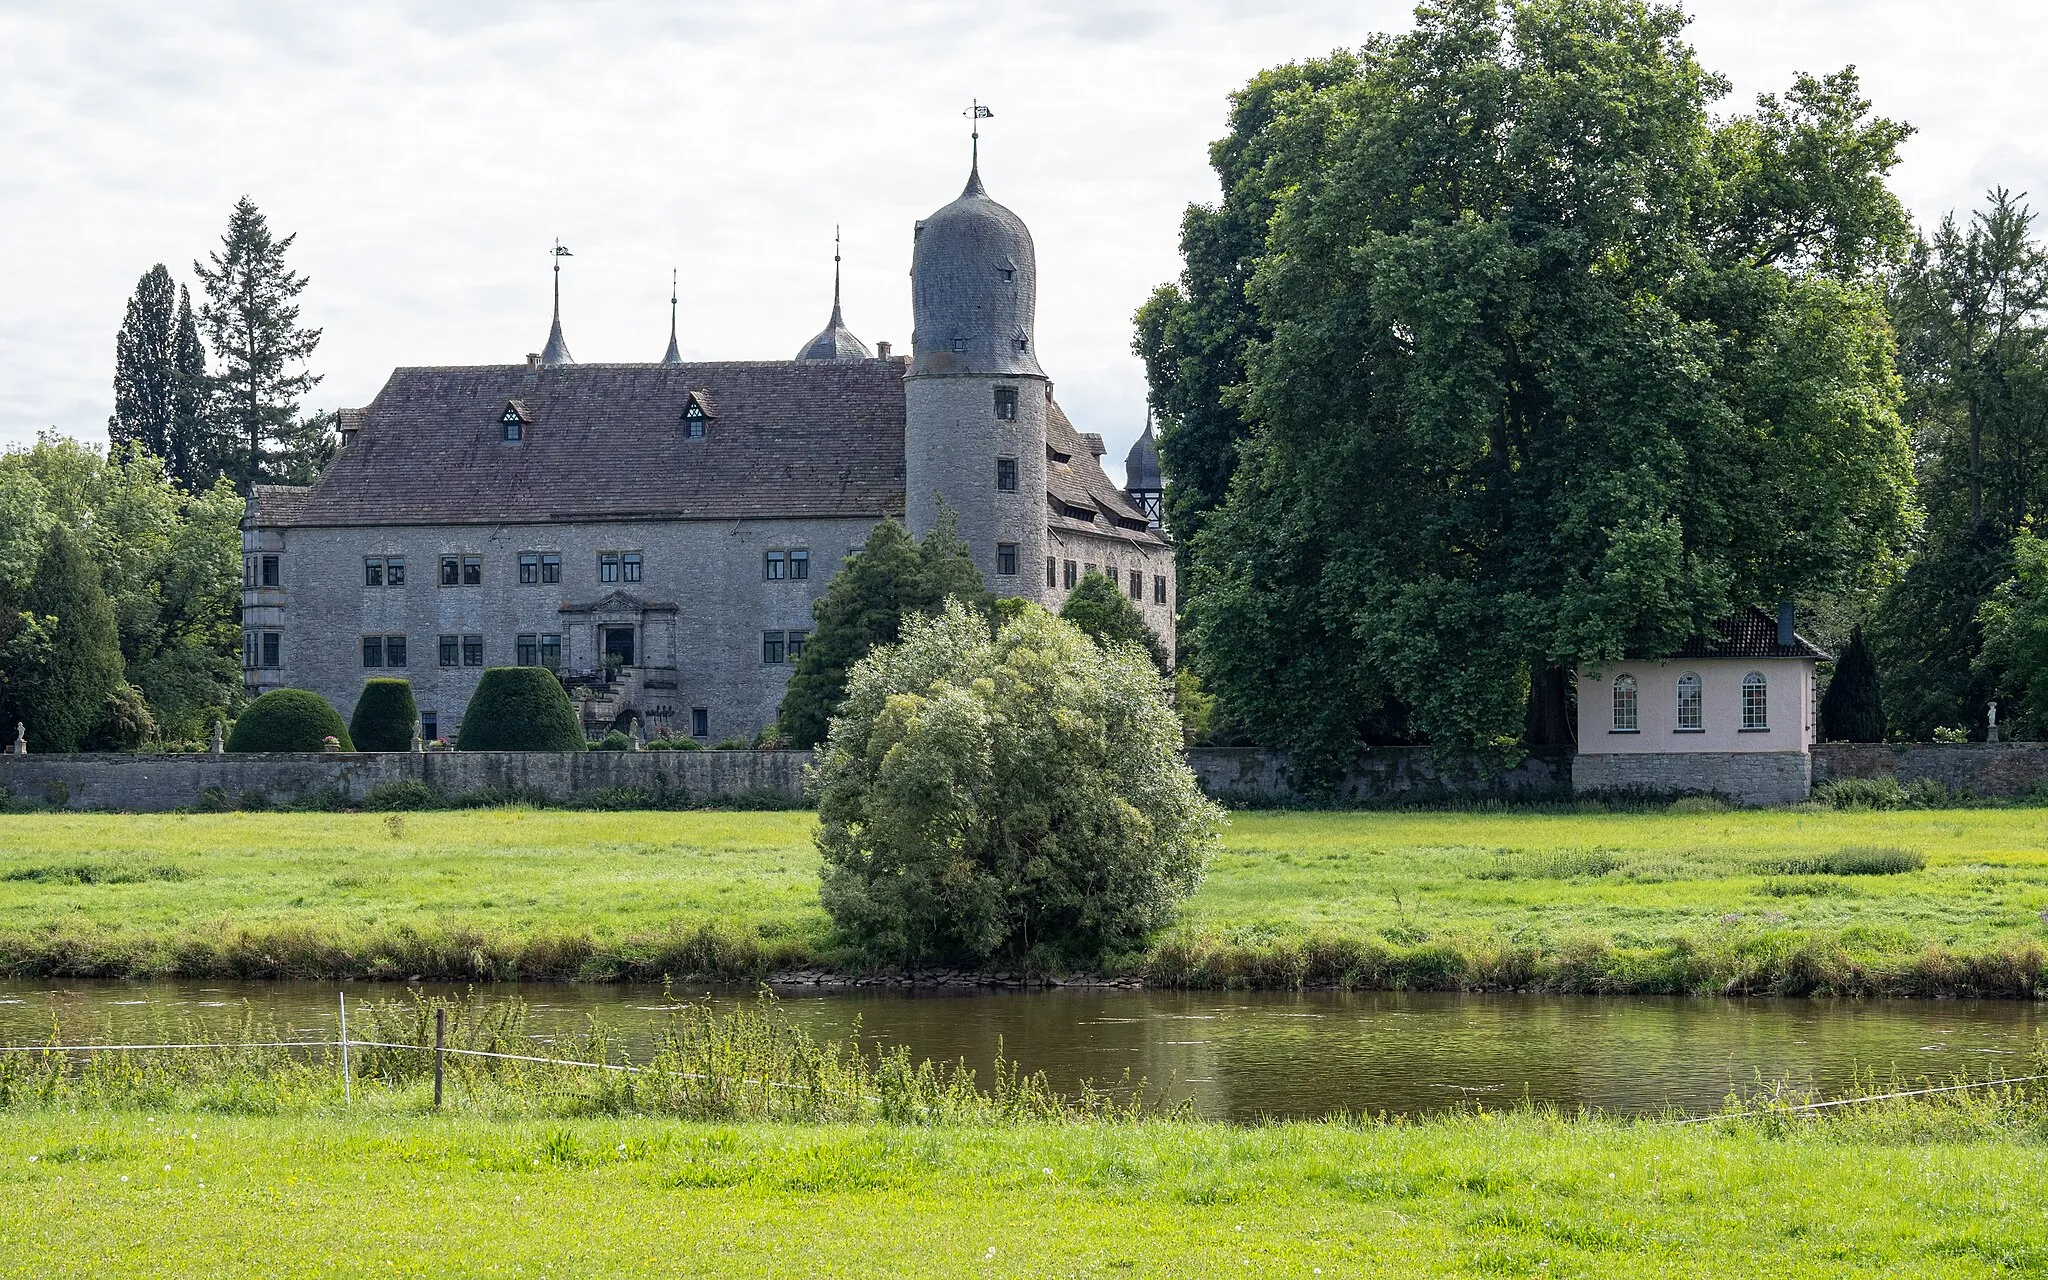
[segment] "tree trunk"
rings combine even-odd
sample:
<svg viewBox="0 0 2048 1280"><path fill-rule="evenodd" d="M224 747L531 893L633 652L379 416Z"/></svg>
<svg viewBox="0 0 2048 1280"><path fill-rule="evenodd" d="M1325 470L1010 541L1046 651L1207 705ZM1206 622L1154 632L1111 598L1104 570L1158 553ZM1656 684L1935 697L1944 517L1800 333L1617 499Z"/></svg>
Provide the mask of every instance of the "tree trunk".
<svg viewBox="0 0 2048 1280"><path fill-rule="evenodd" d="M1525 720L1525 746L1569 746L1575 743L1573 671L1569 667L1553 665L1537 667L1531 672L1531 689Z"/></svg>

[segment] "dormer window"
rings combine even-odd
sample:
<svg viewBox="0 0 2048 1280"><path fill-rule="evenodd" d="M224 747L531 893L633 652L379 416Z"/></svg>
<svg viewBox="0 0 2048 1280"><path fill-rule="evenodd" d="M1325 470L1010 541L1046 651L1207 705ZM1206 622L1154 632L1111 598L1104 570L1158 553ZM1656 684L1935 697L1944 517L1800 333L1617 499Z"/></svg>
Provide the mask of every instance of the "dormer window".
<svg viewBox="0 0 2048 1280"><path fill-rule="evenodd" d="M1015 276L1015 268L1007 265L997 268L997 273L1000 280L1007 283L1014 282Z"/></svg>
<svg viewBox="0 0 2048 1280"><path fill-rule="evenodd" d="M701 438L705 435L705 416L701 407L693 402L685 410L683 416L685 436L692 439Z"/></svg>
<svg viewBox="0 0 2048 1280"><path fill-rule="evenodd" d="M1022 353L1027 351L1029 345L1027 337L1020 332L1013 340L1013 347L1016 352Z"/></svg>
<svg viewBox="0 0 2048 1280"><path fill-rule="evenodd" d="M523 439L524 428L528 419L522 407L515 401L507 404L500 418L503 439L509 442L516 442Z"/></svg>
<svg viewBox="0 0 2048 1280"><path fill-rule="evenodd" d="M963 337L956 337L952 339L951 350L955 353L965 353L967 350L967 339Z"/></svg>

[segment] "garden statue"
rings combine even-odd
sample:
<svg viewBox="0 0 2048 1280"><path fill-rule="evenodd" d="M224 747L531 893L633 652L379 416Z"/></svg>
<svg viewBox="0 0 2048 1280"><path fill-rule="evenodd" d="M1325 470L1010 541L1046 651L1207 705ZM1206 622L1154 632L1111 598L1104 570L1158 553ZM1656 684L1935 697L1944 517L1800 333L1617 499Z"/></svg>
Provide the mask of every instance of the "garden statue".
<svg viewBox="0 0 2048 1280"><path fill-rule="evenodd" d="M420 723L416 720L412 730L409 751L415 754L423 753L425 749Z"/></svg>
<svg viewBox="0 0 2048 1280"><path fill-rule="evenodd" d="M1991 700L1988 705L1988 720L1986 742L1995 743L2001 741L1997 717L1998 704L1996 700Z"/></svg>
<svg viewBox="0 0 2048 1280"><path fill-rule="evenodd" d="M225 739L223 722L215 721L211 730L209 750L210 754L219 755L225 754Z"/></svg>
<svg viewBox="0 0 2048 1280"><path fill-rule="evenodd" d="M25 723L17 722L15 739L9 748L9 753L17 755L28 755L28 749L25 732Z"/></svg>
<svg viewBox="0 0 2048 1280"><path fill-rule="evenodd" d="M638 752L645 750L645 741L642 735L639 721L635 718L629 725L630 730L629 737L631 751Z"/></svg>

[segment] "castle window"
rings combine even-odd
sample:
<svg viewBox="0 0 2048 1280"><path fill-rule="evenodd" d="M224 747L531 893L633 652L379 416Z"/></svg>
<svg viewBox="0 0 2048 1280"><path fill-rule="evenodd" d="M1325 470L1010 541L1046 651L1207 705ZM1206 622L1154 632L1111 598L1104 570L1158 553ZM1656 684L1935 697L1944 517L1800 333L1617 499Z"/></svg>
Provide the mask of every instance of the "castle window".
<svg viewBox="0 0 2048 1280"><path fill-rule="evenodd" d="M366 636L361 639L362 655L362 665L366 668L381 668L384 664L383 636Z"/></svg>
<svg viewBox="0 0 2048 1280"><path fill-rule="evenodd" d="M1154 603L1163 605L1167 603L1167 579L1165 575L1154 575Z"/></svg>
<svg viewBox="0 0 2048 1280"><path fill-rule="evenodd" d="M1638 733L1638 686L1633 676L1622 674L1613 681L1611 692L1611 733Z"/></svg>
<svg viewBox="0 0 2048 1280"><path fill-rule="evenodd" d="M253 670L258 666L259 645L259 637L257 632L253 631L244 632L242 650L243 664L244 670Z"/></svg>
<svg viewBox="0 0 2048 1280"><path fill-rule="evenodd" d="M996 574L1004 576L1014 576L1017 572L1017 543L998 543L996 550Z"/></svg>
<svg viewBox="0 0 2048 1280"><path fill-rule="evenodd" d="M1063 586L1070 591L1076 586L1078 576L1077 563L1072 560L1065 560L1063 564Z"/></svg>
<svg viewBox="0 0 2048 1280"><path fill-rule="evenodd" d="M481 556L464 556L462 562L462 584L466 586L481 585Z"/></svg>
<svg viewBox="0 0 2048 1280"><path fill-rule="evenodd" d="M764 553L764 580L781 581L787 577L787 563L786 552L779 550L771 550Z"/></svg>
<svg viewBox="0 0 2048 1280"><path fill-rule="evenodd" d="M257 586L257 557L245 557L244 566L244 577L243 584L245 588L253 588Z"/></svg>
<svg viewBox="0 0 2048 1280"><path fill-rule="evenodd" d="M523 429L525 419L517 404L508 403L500 418L504 440L511 442L520 441L523 437Z"/></svg>
<svg viewBox="0 0 2048 1280"><path fill-rule="evenodd" d="M429 742L438 740L438 713L431 711L424 711L419 714L419 729L422 739Z"/></svg>
<svg viewBox="0 0 2048 1280"><path fill-rule="evenodd" d="M1015 268L1006 266L997 268L997 273L1001 281L1006 282L1014 282L1015 276Z"/></svg>
<svg viewBox="0 0 2048 1280"><path fill-rule="evenodd" d="M462 665L466 667L480 667L484 665L484 646L483 637L479 635L464 635L461 640Z"/></svg>
<svg viewBox="0 0 2048 1280"><path fill-rule="evenodd" d="M537 666L539 661L538 637L537 633L518 633L515 638L516 664L520 666Z"/></svg>
<svg viewBox="0 0 2048 1280"><path fill-rule="evenodd" d="M1001 492L1016 492L1018 487L1017 463L1015 458L1003 457L996 460L996 489Z"/></svg>
<svg viewBox="0 0 2048 1280"><path fill-rule="evenodd" d="M272 587L280 585L280 558L277 554L262 555L260 564L261 580L261 586Z"/></svg>
<svg viewBox="0 0 2048 1280"><path fill-rule="evenodd" d="M562 664L561 649L561 636L557 633L541 634L539 641L539 664L551 670L559 670Z"/></svg>
<svg viewBox="0 0 2048 1280"><path fill-rule="evenodd" d="M1028 351L1028 340L1024 335L1020 334L1013 339L1013 347L1016 352L1021 353Z"/></svg>
<svg viewBox="0 0 2048 1280"><path fill-rule="evenodd" d="M709 736L707 708L693 708L691 712L691 736L697 738L705 738Z"/></svg>
<svg viewBox="0 0 2048 1280"><path fill-rule="evenodd" d="M704 437L706 417L701 406L693 400L684 410L683 419L685 437L689 439L699 439Z"/></svg>
<svg viewBox="0 0 2048 1280"><path fill-rule="evenodd" d="M803 654L808 637L808 630L789 630L787 634L786 650L788 663L795 664L800 660Z"/></svg>
<svg viewBox="0 0 2048 1280"><path fill-rule="evenodd" d="M789 576L791 580L808 580L809 558L808 549L791 549L788 554L789 568Z"/></svg>
<svg viewBox="0 0 2048 1280"><path fill-rule="evenodd" d="M641 553L630 552L621 554L622 580L628 583L638 583L642 581L642 573L643 561Z"/></svg>
<svg viewBox="0 0 2048 1280"><path fill-rule="evenodd" d="M599 553L600 582L605 583L617 583L620 579L620 556L614 552Z"/></svg>
<svg viewBox="0 0 2048 1280"><path fill-rule="evenodd" d="M459 645L460 641L458 636L445 634L438 637L438 659L440 667L449 668L458 666L460 661Z"/></svg>
<svg viewBox="0 0 2048 1280"><path fill-rule="evenodd" d="M995 387L994 392L994 413L997 420L1006 421L1013 421L1017 420L1018 404L1018 390L1013 387Z"/></svg>
<svg viewBox="0 0 2048 1280"><path fill-rule="evenodd" d="M1143 575L1140 570L1135 568L1128 571L1128 594L1133 601L1143 601Z"/></svg>
<svg viewBox="0 0 2048 1280"><path fill-rule="evenodd" d="M782 664L785 659L785 634L781 631L765 631L763 635L762 650L762 660L764 664Z"/></svg>
<svg viewBox="0 0 2048 1280"><path fill-rule="evenodd" d="M1046 584L1049 589L1057 586L1057 563L1055 557L1047 557L1045 562L1046 570Z"/></svg>
<svg viewBox="0 0 2048 1280"><path fill-rule="evenodd" d="M265 668L277 668L281 666L281 633L274 631L266 631L261 634L261 656L260 665Z"/></svg>
<svg viewBox="0 0 2048 1280"><path fill-rule="evenodd" d="M366 559L364 563L364 587L369 588L381 588L384 584L384 562L380 559Z"/></svg>
<svg viewBox="0 0 2048 1280"><path fill-rule="evenodd" d="M385 666L392 668L403 668L408 665L407 638L402 635L385 636Z"/></svg>
<svg viewBox="0 0 2048 1280"><path fill-rule="evenodd" d="M558 584L561 580L561 558L559 554L542 554L540 563L541 569L541 583L546 584Z"/></svg>
<svg viewBox="0 0 2048 1280"><path fill-rule="evenodd" d="M1701 678L1695 673L1687 673L1680 676L1676 685L1676 707L1675 732L1703 732L1703 688Z"/></svg>
<svg viewBox="0 0 2048 1280"><path fill-rule="evenodd" d="M518 582L522 585L534 585L540 583L540 559L538 553L521 553L518 558Z"/></svg>
<svg viewBox="0 0 2048 1280"><path fill-rule="evenodd" d="M405 562L403 557L391 557L386 559L386 585L390 587L402 587L405 583Z"/></svg>
<svg viewBox="0 0 2048 1280"><path fill-rule="evenodd" d="M1741 693L1742 731L1768 731L1767 706L1767 682L1765 676L1756 671L1744 676Z"/></svg>
<svg viewBox="0 0 2048 1280"><path fill-rule="evenodd" d="M952 339L951 348L954 353L965 353L967 349L967 340L963 337L956 337Z"/></svg>
<svg viewBox="0 0 2048 1280"><path fill-rule="evenodd" d="M1106 565L1104 572L1112 587L1116 586L1120 579L1120 575L1117 567L1113 562Z"/></svg>
<svg viewBox="0 0 2048 1280"><path fill-rule="evenodd" d="M458 557L450 556L442 556L440 563L440 585L444 587L452 587L460 584L460 561Z"/></svg>

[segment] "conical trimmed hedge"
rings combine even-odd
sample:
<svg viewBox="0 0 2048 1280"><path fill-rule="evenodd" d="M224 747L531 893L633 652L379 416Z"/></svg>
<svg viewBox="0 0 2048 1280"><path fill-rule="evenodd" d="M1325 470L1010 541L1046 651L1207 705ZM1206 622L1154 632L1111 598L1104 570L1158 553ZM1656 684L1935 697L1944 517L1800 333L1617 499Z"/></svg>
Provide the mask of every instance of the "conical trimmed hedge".
<svg viewBox="0 0 2048 1280"><path fill-rule="evenodd" d="M368 680L355 706L349 725L349 733L359 751L410 751L418 715L409 680L401 678L373 678Z"/></svg>
<svg viewBox="0 0 2048 1280"><path fill-rule="evenodd" d="M1874 655L1857 625L1836 664L1834 673L1819 708L1821 736L1826 740L1850 742L1879 742L1885 738L1887 727Z"/></svg>
<svg viewBox="0 0 2048 1280"><path fill-rule="evenodd" d="M281 688L261 695L241 713L225 746L228 752L318 752L324 750L324 738L331 736L337 738L343 751L354 750L348 729L332 706L312 691Z"/></svg>
<svg viewBox="0 0 2048 1280"><path fill-rule="evenodd" d="M458 751L579 751L587 747L580 722L564 688L552 672L542 667L507 667L486 669L464 713L456 744Z"/></svg>

